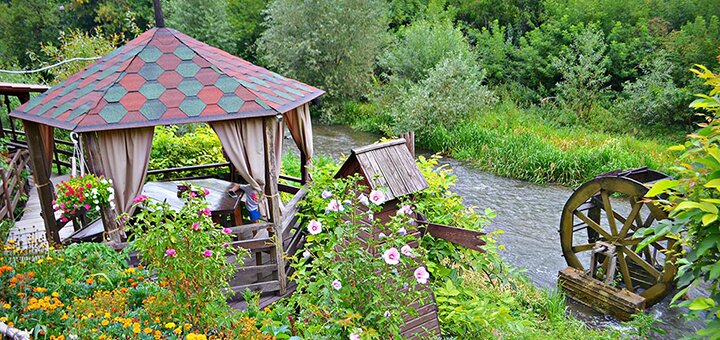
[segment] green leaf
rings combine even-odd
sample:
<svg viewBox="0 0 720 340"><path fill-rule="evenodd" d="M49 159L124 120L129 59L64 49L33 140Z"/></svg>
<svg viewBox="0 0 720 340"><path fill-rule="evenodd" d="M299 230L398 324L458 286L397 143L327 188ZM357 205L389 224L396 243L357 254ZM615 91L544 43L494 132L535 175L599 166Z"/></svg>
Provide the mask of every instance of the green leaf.
<svg viewBox="0 0 720 340"><path fill-rule="evenodd" d="M715 307L715 301L710 298L709 298L700 297L695 299L689 304L688 308L691 310L704 310L709 309Z"/></svg>
<svg viewBox="0 0 720 340"><path fill-rule="evenodd" d="M708 188L716 188L720 187L720 179L714 179L712 180L707 182L704 186Z"/></svg>
<svg viewBox="0 0 720 340"><path fill-rule="evenodd" d="M707 226L708 225L713 222L717 220L718 216L717 214L709 213L704 215L703 214L702 221L703 225Z"/></svg>
<svg viewBox="0 0 720 340"><path fill-rule="evenodd" d="M681 145L675 145L668 148L669 151L685 151L686 149L686 147L685 146L680 144Z"/></svg>
<svg viewBox="0 0 720 340"><path fill-rule="evenodd" d="M666 191L666 190L671 188L677 186L679 182L676 180L669 180L665 179L667 180L662 180L655 183L648 192L647 191L646 197L654 197Z"/></svg>

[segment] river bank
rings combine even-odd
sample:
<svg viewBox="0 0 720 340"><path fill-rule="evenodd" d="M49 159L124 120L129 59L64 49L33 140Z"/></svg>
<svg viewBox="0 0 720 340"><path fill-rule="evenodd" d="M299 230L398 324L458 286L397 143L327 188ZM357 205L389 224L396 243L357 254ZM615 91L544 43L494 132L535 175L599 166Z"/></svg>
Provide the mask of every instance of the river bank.
<svg viewBox="0 0 720 340"><path fill-rule="evenodd" d="M430 127L418 135L417 146L461 160L471 162L474 166L493 174L535 183L554 183L570 187L576 186L601 173L618 169L627 169L645 166L664 172L670 172L672 157L668 147L681 141L685 134L679 131L651 130L640 130L631 126L619 126L620 122L612 117L597 116L586 122L577 122L573 117L554 109L535 106L525 108L507 100L495 104L482 111L468 115L463 121L450 128ZM353 105L346 122L358 131L380 133L388 129L389 117L377 114L369 104Z"/></svg>

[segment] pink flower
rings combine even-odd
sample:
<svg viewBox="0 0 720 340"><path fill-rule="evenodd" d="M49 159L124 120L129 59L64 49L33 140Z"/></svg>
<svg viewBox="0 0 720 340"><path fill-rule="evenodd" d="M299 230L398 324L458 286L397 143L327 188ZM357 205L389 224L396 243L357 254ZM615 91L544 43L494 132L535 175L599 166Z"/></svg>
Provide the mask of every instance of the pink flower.
<svg viewBox="0 0 720 340"><path fill-rule="evenodd" d="M199 229L199 223L196 222L192 224L192 228L194 231L198 231Z"/></svg>
<svg viewBox="0 0 720 340"><path fill-rule="evenodd" d="M335 212L342 211L345 209L344 208L340 202L340 201L332 199L328 204L326 208L326 212L332 211Z"/></svg>
<svg viewBox="0 0 720 340"><path fill-rule="evenodd" d="M400 261L400 255L396 248L393 247L385 251L383 255L382 256L386 263L390 265L397 265Z"/></svg>
<svg viewBox="0 0 720 340"><path fill-rule="evenodd" d="M380 190L372 190L370 194L369 199L372 203L376 205L380 205L384 203L386 198L386 197L384 192Z"/></svg>
<svg viewBox="0 0 720 340"><path fill-rule="evenodd" d="M165 257L172 257L176 255L176 250L172 248L168 249L167 249L165 253Z"/></svg>
<svg viewBox="0 0 720 340"><path fill-rule="evenodd" d="M310 234L314 235L318 234L322 231L322 227L321 223L316 220L311 220L308 224L307 229Z"/></svg>
<svg viewBox="0 0 720 340"><path fill-rule="evenodd" d="M227 242L226 241L223 245L224 248L228 248L229 247L229 243Z"/></svg>
<svg viewBox="0 0 720 340"><path fill-rule="evenodd" d="M409 205L405 205L403 204L399 210L396 213L397 216L402 215L410 215L412 212L411 208Z"/></svg>
<svg viewBox="0 0 720 340"><path fill-rule="evenodd" d="M204 256L207 257L211 257L213 254L214 253L210 250L205 250L203 253Z"/></svg>
<svg viewBox="0 0 720 340"><path fill-rule="evenodd" d="M408 245L404 245L401 249L401 253L406 256L411 258L415 258L416 256L413 252L412 248Z"/></svg>
<svg viewBox="0 0 720 340"><path fill-rule="evenodd" d="M86 210L90 210L91 206L89 204L85 204L84 207Z"/></svg>
<svg viewBox="0 0 720 340"><path fill-rule="evenodd" d="M210 191L208 190L209 189L203 188L204 195L207 196L210 194Z"/></svg>
<svg viewBox="0 0 720 340"><path fill-rule="evenodd" d="M391 314L389 310L386 310L384 313L384 315L386 318L391 316Z"/></svg>
<svg viewBox="0 0 720 340"><path fill-rule="evenodd" d="M353 333L349 335L349 340L361 340L360 335L356 334L357 333Z"/></svg>
<svg viewBox="0 0 720 340"><path fill-rule="evenodd" d="M332 197L332 193L330 191L324 190L321 195L321 196L323 199L327 199L331 197Z"/></svg>
<svg viewBox="0 0 720 340"><path fill-rule="evenodd" d="M426 284L430 276L430 275L427 271L424 266L421 266L414 271L414 276L419 284Z"/></svg>
<svg viewBox="0 0 720 340"><path fill-rule="evenodd" d="M232 232L233 231L229 228L224 228L223 231L223 233L227 235L227 234L231 234Z"/></svg>
<svg viewBox="0 0 720 340"><path fill-rule="evenodd" d="M193 198L197 197L197 194L195 192L191 191L189 195L192 199Z"/></svg>
<svg viewBox="0 0 720 340"><path fill-rule="evenodd" d="M211 215L211 212L209 208L204 208L204 209L199 211L198 214L200 216L204 214L204 215L209 216Z"/></svg>
<svg viewBox="0 0 720 340"><path fill-rule="evenodd" d="M367 206L369 205L369 200L367 196L363 193L361 193L358 197L359 202L364 205Z"/></svg>
<svg viewBox="0 0 720 340"><path fill-rule="evenodd" d="M336 279L331 283L332 287L336 290L340 290L342 287L342 285L340 281Z"/></svg>
<svg viewBox="0 0 720 340"><path fill-rule="evenodd" d="M146 198L147 200L147 196L145 195L141 195L137 196L134 200L135 203L139 203L145 200Z"/></svg>

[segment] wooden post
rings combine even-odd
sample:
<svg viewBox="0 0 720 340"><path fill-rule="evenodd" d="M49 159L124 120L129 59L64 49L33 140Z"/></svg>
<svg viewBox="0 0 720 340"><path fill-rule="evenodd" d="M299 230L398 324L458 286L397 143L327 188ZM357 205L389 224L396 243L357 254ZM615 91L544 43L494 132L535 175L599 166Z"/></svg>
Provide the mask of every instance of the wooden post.
<svg viewBox="0 0 720 340"><path fill-rule="evenodd" d="M109 206L101 208L100 212L102 221L104 226L105 235L110 244L117 244L122 242L127 238L122 224L118 223L116 211ZM86 158L91 172L95 175L107 177L105 170L100 160L100 151L96 133L94 131L89 133L83 133L82 137L85 144Z"/></svg>
<svg viewBox="0 0 720 340"><path fill-rule="evenodd" d="M33 174L34 180L39 196L41 211L45 227L47 241L58 246L61 242L59 235L52 205L53 195L53 188L49 178L48 162L46 158L47 154L43 148L44 143L40 133L40 125L37 123L23 120L24 128L33 166Z"/></svg>
<svg viewBox="0 0 720 340"><path fill-rule="evenodd" d="M286 292L286 280L285 263L283 245L283 230L281 230L281 223L282 219L280 209L280 201L278 191L278 171L276 163L275 147L276 135L276 126L278 121L282 119L282 115L263 118L265 158L266 171L265 184L265 193L269 206L268 212L269 218L273 225L275 236L276 259L279 285L279 294L283 296Z"/></svg>
<svg viewBox="0 0 720 340"><path fill-rule="evenodd" d="M410 132L403 133L400 137L405 139L406 140L406 144L413 158L415 157L415 136L414 131L410 131Z"/></svg>
<svg viewBox="0 0 720 340"><path fill-rule="evenodd" d="M308 168L307 168L309 164L307 154L301 150L300 153L301 175L301 185L306 185L309 180L309 175Z"/></svg>

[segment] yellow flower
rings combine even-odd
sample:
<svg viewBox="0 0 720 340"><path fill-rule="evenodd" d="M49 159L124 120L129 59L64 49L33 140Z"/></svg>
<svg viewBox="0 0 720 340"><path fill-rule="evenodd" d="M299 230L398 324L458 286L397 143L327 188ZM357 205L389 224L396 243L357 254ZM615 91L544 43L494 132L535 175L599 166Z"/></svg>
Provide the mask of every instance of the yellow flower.
<svg viewBox="0 0 720 340"><path fill-rule="evenodd" d="M6 241L8 242L7 243L11 245L15 244L15 240L11 239L10 239Z"/></svg>
<svg viewBox="0 0 720 340"><path fill-rule="evenodd" d="M264 310L265 312L270 313L271 311L271 309L269 307L265 307Z"/></svg>
<svg viewBox="0 0 720 340"><path fill-rule="evenodd" d="M8 303L4 303L6 304L3 304L3 308L6 309L10 309L11 307L12 306Z"/></svg>
<svg viewBox="0 0 720 340"><path fill-rule="evenodd" d="M35 262L38 264L42 264L43 263L43 259L39 259Z"/></svg>
<svg viewBox="0 0 720 340"><path fill-rule="evenodd" d="M150 334L154 331L151 328L147 327L143 330L145 334Z"/></svg>
<svg viewBox="0 0 720 340"><path fill-rule="evenodd" d="M99 338L97 339L99 340L103 340L107 339L107 336L105 334L101 334Z"/></svg>
<svg viewBox="0 0 720 340"><path fill-rule="evenodd" d="M53 297L57 298L59 297L59 293L55 292L54 292L50 295Z"/></svg>
<svg viewBox="0 0 720 340"><path fill-rule="evenodd" d="M104 319L103 321L102 319L101 325L104 326L108 326L110 322L106 319Z"/></svg>
<svg viewBox="0 0 720 340"><path fill-rule="evenodd" d="M177 327L179 328L177 328L172 332L177 335L181 334L182 331L181 328Z"/></svg>
<svg viewBox="0 0 720 340"><path fill-rule="evenodd" d="M175 328L176 326L176 324L172 322L170 322L165 324L165 328L170 329Z"/></svg>
<svg viewBox="0 0 720 340"><path fill-rule="evenodd" d="M61 320L67 320L69 318L67 314L65 313L63 313L61 317Z"/></svg>
<svg viewBox="0 0 720 340"><path fill-rule="evenodd" d="M192 333L191 333L186 336L186 340L197 340L197 338L196 334Z"/></svg>
<svg viewBox="0 0 720 340"><path fill-rule="evenodd" d="M70 284L71 282L72 284L72 279L68 278L65 279L66 283Z"/></svg>
<svg viewBox="0 0 720 340"><path fill-rule="evenodd" d="M107 312L104 314L104 318L111 318L111 314Z"/></svg>
<svg viewBox="0 0 720 340"><path fill-rule="evenodd" d="M192 327L192 325L188 323L185 323L184 326L183 325L185 331L189 331Z"/></svg>

